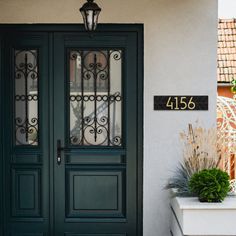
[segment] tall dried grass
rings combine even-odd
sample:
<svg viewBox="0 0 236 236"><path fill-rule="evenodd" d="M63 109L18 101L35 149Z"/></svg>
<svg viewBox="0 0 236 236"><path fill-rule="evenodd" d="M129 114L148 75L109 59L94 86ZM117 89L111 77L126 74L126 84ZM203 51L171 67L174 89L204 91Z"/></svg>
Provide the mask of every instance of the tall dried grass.
<svg viewBox="0 0 236 236"><path fill-rule="evenodd" d="M183 163L190 176L191 175L204 169L208 169L216 167L220 164L222 149L222 145L217 139L217 128L211 128L207 129L200 127L194 127L189 123L188 132L180 132L180 136L184 144L183 153Z"/></svg>
<svg viewBox="0 0 236 236"><path fill-rule="evenodd" d="M222 144L217 141L217 128L212 128L206 129L199 126L193 127L193 125L189 124L187 132L185 131L180 133L180 137L183 143L183 162L179 164L179 165L175 171L174 176L170 178L168 184L166 185L166 189L173 188L177 190L176 194L183 196L188 196L192 195L190 191L188 186L189 180L193 174L200 171L204 169L209 169L213 168L218 167L221 159L222 148Z"/></svg>

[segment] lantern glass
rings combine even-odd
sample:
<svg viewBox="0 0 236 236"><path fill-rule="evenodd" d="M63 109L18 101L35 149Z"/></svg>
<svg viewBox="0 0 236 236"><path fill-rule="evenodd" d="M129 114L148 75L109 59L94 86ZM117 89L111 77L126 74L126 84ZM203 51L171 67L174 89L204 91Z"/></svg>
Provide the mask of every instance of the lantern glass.
<svg viewBox="0 0 236 236"><path fill-rule="evenodd" d="M84 4L80 10L81 13L83 17L83 22L84 20L85 27L87 31L94 31L96 29L98 20L99 12L100 14L101 9L98 5L91 0L88 0L88 2Z"/></svg>

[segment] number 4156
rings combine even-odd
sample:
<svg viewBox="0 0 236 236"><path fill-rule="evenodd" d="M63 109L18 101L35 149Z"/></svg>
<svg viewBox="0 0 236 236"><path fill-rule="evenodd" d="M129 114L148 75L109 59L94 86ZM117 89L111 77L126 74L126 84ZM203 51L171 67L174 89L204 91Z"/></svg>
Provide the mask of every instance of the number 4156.
<svg viewBox="0 0 236 236"><path fill-rule="evenodd" d="M196 106L195 102L193 102L193 97L188 98L183 96L184 97L169 97L167 103L166 102L166 107L170 108L172 110L185 110L189 109L190 110L194 110Z"/></svg>

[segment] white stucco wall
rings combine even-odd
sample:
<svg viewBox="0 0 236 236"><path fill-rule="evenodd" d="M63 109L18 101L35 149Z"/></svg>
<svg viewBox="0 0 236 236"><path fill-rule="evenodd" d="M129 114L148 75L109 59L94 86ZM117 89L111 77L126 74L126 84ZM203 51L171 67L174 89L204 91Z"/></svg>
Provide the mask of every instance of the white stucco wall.
<svg viewBox="0 0 236 236"><path fill-rule="evenodd" d="M144 236L169 236L169 204L167 192L163 191L163 187L169 175L181 158L181 151L178 144L178 135L180 131L186 128L188 123L198 119L208 126L215 122L216 112L216 73L217 11L217 0L96 0L102 8L100 22L107 23L144 23L145 34L144 41L144 88L144 189ZM6 1L0 0L0 23L77 23L81 21L79 9L84 1L80 0L10 0ZM209 111L195 112L181 112L153 111L153 95L169 95L209 95L210 105Z"/></svg>

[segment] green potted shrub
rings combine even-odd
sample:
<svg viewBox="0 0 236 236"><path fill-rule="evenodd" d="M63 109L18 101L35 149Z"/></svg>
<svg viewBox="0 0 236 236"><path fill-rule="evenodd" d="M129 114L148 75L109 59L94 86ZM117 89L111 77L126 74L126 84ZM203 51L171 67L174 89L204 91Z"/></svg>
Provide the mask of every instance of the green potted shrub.
<svg viewBox="0 0 236 236"><path fill-rule="evenodd" d="M197 195L199 199L200 202L222 202L227 195L230 189L230 186L229 175L225 172L221 170L216 168L211 168L213 169L206 169L192 175L189 182L189 188L192 193Z"/></svg>

